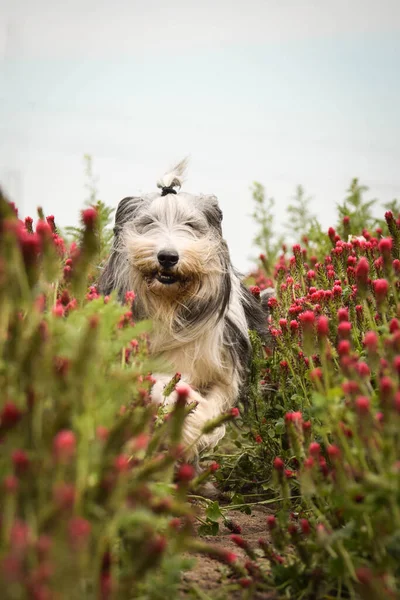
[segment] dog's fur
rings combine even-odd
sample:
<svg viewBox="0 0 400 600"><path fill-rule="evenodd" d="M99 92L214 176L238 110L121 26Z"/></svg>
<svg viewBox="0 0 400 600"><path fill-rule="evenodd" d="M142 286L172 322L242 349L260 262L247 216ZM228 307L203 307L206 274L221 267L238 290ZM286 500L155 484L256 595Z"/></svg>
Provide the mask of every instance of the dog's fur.
<svg viewBox="0 0 400 600"><path fill-rule="evenodd" d="M99 280L99 291L106 295L117 289L121 300L127 291L134 290L136 297L133 307L136 319L150 318L153 322L151 353L165 358L171 369L170 374L154 374L156 381L150 394L156 403L170 403L176 401L176 391L164 399L163 388L175 372L182 372L182 380L191 386L188 402L197 402L197 407L186 417L183 442L191 457L202 449L215 446L225 432L223 425L207 435L200 435L204 423L234 406L246 388L248 366L251 359L251 347L248 330L255 330L264 338L266 334L266 316L260 304L241 282L239 275L232 266L221 228L222 215L216 197L176 192L174 188L181 188L187 161L183 161L157 182L161 192L138 197L127 197L121 201L116 212L113 248ZM177 264L167 269L162 267L157 257L162 250L172 250L180 254Z"/></svg>

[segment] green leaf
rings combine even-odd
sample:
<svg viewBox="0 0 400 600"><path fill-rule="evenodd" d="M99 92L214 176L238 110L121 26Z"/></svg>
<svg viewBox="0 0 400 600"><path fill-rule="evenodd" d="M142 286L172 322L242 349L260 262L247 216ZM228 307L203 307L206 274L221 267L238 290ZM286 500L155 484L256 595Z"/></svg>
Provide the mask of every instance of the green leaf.
<svg viewBox="0 0 400 600"><path fill-rule="evenodd" d="M205 536L210 535L214 536L218 534L219 530L219 523L210 521L209 523L200 525L198 529L199 536L200 535Z"/></svg>
<svg viewBox="0 0 400 600"><path fill-rule="evenodd" d="M281 434L283 434L285 431L285 424L283 419L281 417L275 424L275 429L276 433Z"/></svg>
<svg viewBox="0 0 400 600"><path fill-rule="evenodd" d="M206 510L206 514L207 518L211 521L216 522L222 517L222 513L218 503L219 502L215 501L210 504Z"/></svg>

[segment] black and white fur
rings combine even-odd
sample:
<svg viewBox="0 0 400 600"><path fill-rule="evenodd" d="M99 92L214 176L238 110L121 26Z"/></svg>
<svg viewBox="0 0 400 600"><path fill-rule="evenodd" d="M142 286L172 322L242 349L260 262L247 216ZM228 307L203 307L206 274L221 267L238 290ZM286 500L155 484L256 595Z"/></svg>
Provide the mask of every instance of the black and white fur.
<svg viewBox="0 0 400 600"><path fill-rule="evenodd" d="M190 458L202 449L215 446L225 433L225 427L220 427L208 435L200 435L204 423L234 406L245 389L251 353L248 329L256 330L263 338L266 334L266 316L259 303L246 288L231 263L227 245L222 236L222 214L215 196L176 193L175 188L181 188L186 161L182 161L173 170L162 177L157 184L161 191L140 197L127 197L120 202L116 213L114 242L110 256L99 281L100 292L106 295L117 289L121 300L127 291L134 290L136 297L133 307L136 319L150 318L153 322L151 341L151 354L163 357L170 366L170 373L153 375L156 380L151 393L153 401L161 404L175 402L176 392L164 399L163 388L175 372L182 372L182 381L190 385L191 391L188 401L197 403L197 407L190 413L185 422L183 442Z"/></svg>

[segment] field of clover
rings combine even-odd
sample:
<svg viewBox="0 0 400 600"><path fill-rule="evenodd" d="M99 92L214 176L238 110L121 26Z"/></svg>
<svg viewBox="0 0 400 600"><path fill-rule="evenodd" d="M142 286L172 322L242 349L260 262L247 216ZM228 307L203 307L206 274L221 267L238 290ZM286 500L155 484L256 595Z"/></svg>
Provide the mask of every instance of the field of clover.
<svg viewBox="0 0 400 600"><path fill-rule="evenodd" d="M153 370L160 368L148 354L149 322L133 322L134 289L128 293L123 304L98 294L95 281L110 244L112 212L98 198L92 185L88 205L81 213L81 226L61 231L54 216L45 216L39 208L37 218L23 217L4 195L0 195L0 582L4 600L94 599L111 600L198 598L390 599L395 599L400 578L400 211L397 201L382 209L382 220L373 215L374 202L364 200L367 190L353 179L344 202L338 205L338 222L325 233L310 213L309 200L300 186L288 210L290 226L285 233L286 245L274 235L273 202L259 183L253 186L254 217L257 227L258 269L246 280L254 296L273 284L277 294L269 300L270 343L266 346L250 331L254 351L248 400L220 418L229 423L227 436L213 452L202 457L204 472L198 476L185 460L180 441L182 425L190 407L186 405L186 389L175 375L166 393L176 386L180 398L170 412L158 411L149 401ZM202 561L212 559L221 565L215 588L210 591L183 578ZM238 517L262 507L265 512L258 518L259 540L250 540ZM203 497L201 483L212 480L220 492L218 500ZM230 530L229 547L212 541L223 529Z"/></svg>

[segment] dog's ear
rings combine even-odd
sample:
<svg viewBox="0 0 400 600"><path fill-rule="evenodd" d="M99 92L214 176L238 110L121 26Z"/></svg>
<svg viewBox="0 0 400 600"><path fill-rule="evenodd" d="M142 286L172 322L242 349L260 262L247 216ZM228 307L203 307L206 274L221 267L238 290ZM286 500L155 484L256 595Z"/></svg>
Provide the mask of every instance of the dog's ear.
<svg viewBox="0 0 400 600"><path fill-rule="evenodd" d="M122 229L123 225L132 219L135 215L138 209L144 201L144 199L140 197L126 197L119 202L116 213L115 218L114 235L117 237L119 233Z"/></svg>
<svg viewBox="0 0 400 600"><path fill-rule="evenodd" d="M98 282L98 287L101 294L105 295L109 295L113 290L118 289L120 299L124 299L124 294L128 291L127 282L121 274L125 273L126 262L126 258L121 251L123 241L120 233L124 225L132 219L139 208L144 201L142 197L126 197L120 201L116 211L114 231L114 238L110 254L102 269Z"/></svg>
<svg viewBox="0 0 400 600"><path fill-rule="evenodd" d="M223 215L222 211L219 206L218 202L217 197L212 195L206 196L201 196L201 204L203 212L210 226L216 228L221 234L221 226Z"/></svg>

